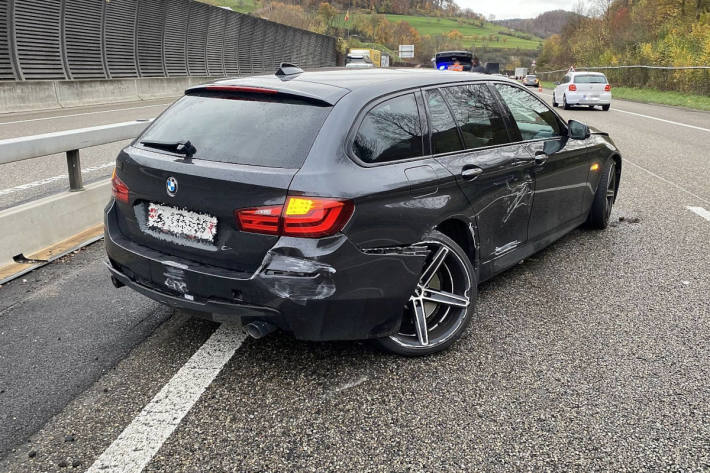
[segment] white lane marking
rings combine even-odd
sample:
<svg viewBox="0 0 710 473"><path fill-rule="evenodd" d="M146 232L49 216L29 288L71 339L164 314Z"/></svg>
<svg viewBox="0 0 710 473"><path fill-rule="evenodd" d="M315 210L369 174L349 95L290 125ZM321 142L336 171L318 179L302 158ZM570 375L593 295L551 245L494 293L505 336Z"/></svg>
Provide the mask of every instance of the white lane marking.
<svg viewBox="0 0 710 473"><path fill-rule="evenodd" d="M202 394L241 345L246 336L239 325L222 324L149 403L92 465L85 473L139 473L144 469Z"/></svg>
<svg viewBox="0 0 710 473"><path fill-rule="evenodd" d="M89 112L85 112L74 114L63 115L59 116L45 117L38 118L4 122L0 122L0 125L5 125L49 120L81 116L115 112L135 110L163 106L168 105L172 102L158 104L133 107Z"/></svg>
<svg viewBox="0 0 710 473"><path fill-rule="evenodd" d="M659 118L634 112L632 112L613 107L609 110L613 111L630 114L667 123L699 130L702 131L710 132L710 129L696 126L674 121ZM553 96L550 94L538 93L538 95L543 95L551 98Z"/></svg>
<svg viewBox="0 0 710 473"><path fill-rule="evenodd" d="M54 182L64 180L68 180L67 174L54 176L9 188L0 190L0 196L11 194L20 191L42 186ZM91 167L83 168L81 172L83 174L92 172L115 166L115 161Z"/></svg>
<svg viewBox="0 0 710 473"><path fill-rule="evenodd" d="M642 117L659 121L675 125L682 126L689 128L707 132L710 132L710 129L673 121L647 115L637 113L623 110L616 108L612 108L611 110L618 112L629 114Z"/></svg>
<svg viewBox="0 0 710 473"><path fill-rule="evenodd" d="M703 202L710 204L710 201L692 192L677 184L676 183L656 174L649 170L623 157L623 163L627 163L642 170L656 178L686 193Z"/></svg>
<svg viewBox="0 0 710 473"><path fill-rule="evenodd" d="M704 218L708 221L710 221L710 211L709 211L702 207L686 206L687 209L696 214Z"/></svg>

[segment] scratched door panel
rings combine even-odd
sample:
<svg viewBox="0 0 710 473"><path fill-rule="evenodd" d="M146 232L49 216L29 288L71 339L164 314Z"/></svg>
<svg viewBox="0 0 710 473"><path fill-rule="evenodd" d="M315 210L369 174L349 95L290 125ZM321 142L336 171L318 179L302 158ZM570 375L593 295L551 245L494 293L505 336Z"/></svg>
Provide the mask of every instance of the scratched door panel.
<svg viewBox="0 0 710 473"><path fill-rule="evenodd" d="M476 218L480 242L480 257L483 264L504 255L517 248L527 240L527 229L534 186L532 175L533 162L530 153L523 145L516 144L443 156L436 158L454 174L460 187L471 203L472 212ZM480 174L472 178L464 178L465 170L480 167Z"/></svg>
<svg viewBox="0 0 710 473"><path fill-rule="evenodd" d="M543 165L534 167L535 191L528 237L532 240L537 239L555 231L573 222L588 210L585 206L585 195L588 191L588 184L589 164L591 159L588 140L568 140L562 139L563 145L561 150L550 155ZM540 141L528 144L531 153L534 154L543 150L545 141ZM560 140L559 137L548 141Z"/></svg>

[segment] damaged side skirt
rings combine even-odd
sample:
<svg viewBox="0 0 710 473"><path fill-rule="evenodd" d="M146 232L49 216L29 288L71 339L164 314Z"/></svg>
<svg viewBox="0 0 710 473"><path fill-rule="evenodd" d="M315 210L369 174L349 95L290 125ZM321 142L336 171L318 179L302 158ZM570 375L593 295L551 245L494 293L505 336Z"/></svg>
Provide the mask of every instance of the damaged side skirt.
<svg viewBox="0 0 710 473"><path fill-rule="evenodd" d="M371 248L366 248L361 250L364 254L373 255L386 255L409 256L415 256L424 257L428 256L429 252L428 248L425 246L409 245L407 246L381 247Z"/></svg>

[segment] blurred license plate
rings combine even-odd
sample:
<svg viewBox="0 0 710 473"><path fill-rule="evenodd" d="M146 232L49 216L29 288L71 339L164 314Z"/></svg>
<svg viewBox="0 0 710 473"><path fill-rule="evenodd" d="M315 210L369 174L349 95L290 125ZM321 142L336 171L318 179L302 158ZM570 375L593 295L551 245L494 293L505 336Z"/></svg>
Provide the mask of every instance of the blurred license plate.
<svg viewBox="0 0 710 473"><path fill-rule="evenodd" d="M148 209L147 226L151 229L191 239L213 242L217 231L217 218L209 215L170 207L152 203L150 203Z"/></svg>

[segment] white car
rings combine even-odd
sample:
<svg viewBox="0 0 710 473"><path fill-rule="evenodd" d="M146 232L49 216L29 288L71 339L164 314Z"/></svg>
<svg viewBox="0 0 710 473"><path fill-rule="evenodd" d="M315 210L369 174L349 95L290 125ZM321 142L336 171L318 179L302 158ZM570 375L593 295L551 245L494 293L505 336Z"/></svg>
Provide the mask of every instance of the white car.
<svg viewBox="0 0 710 473"><path fill-rule="evenodd" d="M561 104L565 109L569 109L573 106L580 105L592 107L597 106L601 106L606 112L610 108L612 96L611 91L611 87L606 77L603 73L578 71L580 72L568 72L560 82L557 82L553 92L552 102L555 107Z"/></svg>
<svg viewBox="0 0 710 473"><path fill-rule="evenodd" d="M345 67L349 69L354 69L373 68L374 66L369 56L365 55L360 55L348 54L346 58L346 62Z"/></svg>

